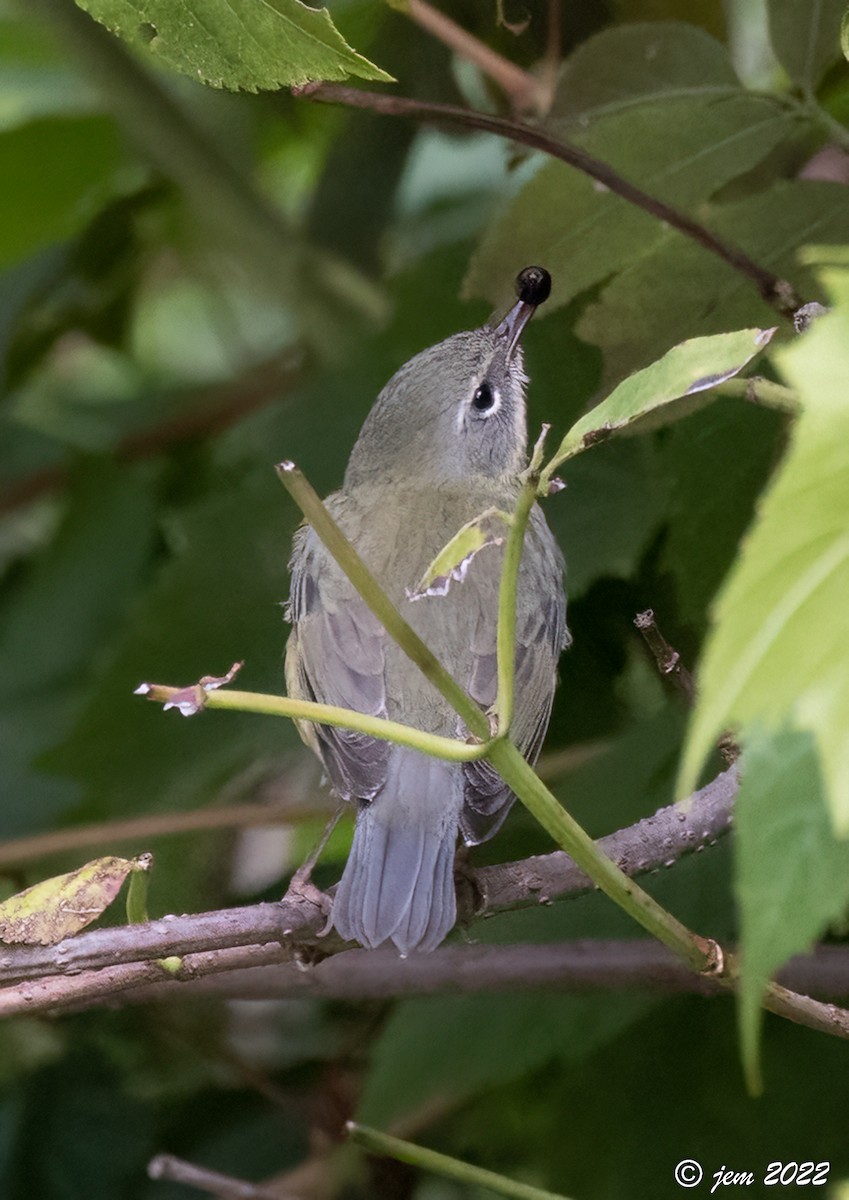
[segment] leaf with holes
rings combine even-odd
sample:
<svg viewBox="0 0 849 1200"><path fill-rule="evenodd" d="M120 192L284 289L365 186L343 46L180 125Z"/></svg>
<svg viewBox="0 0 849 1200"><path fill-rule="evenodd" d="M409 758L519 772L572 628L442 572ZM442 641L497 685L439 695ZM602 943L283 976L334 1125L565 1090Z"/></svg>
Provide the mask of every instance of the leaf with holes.
<svg viewBox="0 0 849 1200"><path fill-rule="evenodd" d="M388 82L393 78L351 48L336 29L326 9L313 9L295 0L191 0L177 5L168 0L78 0L80 6L123 40L150 53L174 69L216 87L254 92L324 80L344 80L351 76Z"/></svg>

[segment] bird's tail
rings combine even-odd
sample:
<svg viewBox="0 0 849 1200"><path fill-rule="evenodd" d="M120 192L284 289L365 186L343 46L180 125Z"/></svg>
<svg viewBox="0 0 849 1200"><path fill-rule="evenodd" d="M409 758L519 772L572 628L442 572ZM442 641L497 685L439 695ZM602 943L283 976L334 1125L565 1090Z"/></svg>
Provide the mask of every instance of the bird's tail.
<svg viewBox="0 0 849 1200"><path fill-rule="evenodd" d="M331 921L342 937L372 949L390 938L404 956L412 950L429 951L439 945L456 922L456 904L453 869L461 796L462 781L456 766L405 748L395 747L389 761L386 783L377 796L359 808L352 848L333 902Z"/></svg>

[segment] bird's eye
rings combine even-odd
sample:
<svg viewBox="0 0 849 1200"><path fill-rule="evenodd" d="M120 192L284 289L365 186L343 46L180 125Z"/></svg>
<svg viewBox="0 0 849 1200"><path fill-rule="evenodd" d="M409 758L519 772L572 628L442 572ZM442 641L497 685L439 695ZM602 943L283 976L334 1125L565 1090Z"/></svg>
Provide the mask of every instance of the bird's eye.
<svg viewBox="0 0 849 1200"><path fill-rule="evenodd" d="M485 413L491 410L495 404L496 400L496 394L488 381L484 380L476 389L472 397L472 407L477 411L481 413Z"/></svg>

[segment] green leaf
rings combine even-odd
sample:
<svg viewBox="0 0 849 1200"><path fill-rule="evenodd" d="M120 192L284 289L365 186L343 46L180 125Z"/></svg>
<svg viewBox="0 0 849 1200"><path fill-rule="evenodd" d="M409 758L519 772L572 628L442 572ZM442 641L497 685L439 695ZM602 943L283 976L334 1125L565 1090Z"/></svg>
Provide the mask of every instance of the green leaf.
<svg viewBox="0 0 849 1200"><path fill-rule="evenodd" d="M735 559L741 537L752 519L755 502L770 476L783 445L784 416L740 398L718 397L710 406L676 424L663 438L656 470L669 484L669 523L661 562L673 575L679 608L683 619L695 629L703 628L707 620L707 607ZM576 462L593 461L597 454L581 456ZM717 486L718 464L722 471L721 486Z"/></svg>
<svg viewBox="0 0 849 1200"><path fill-rule="evenodd" d="M841 20L845 15L846 0L807 0L803 3L793 0L767 0L770 39L775 54L795 84L814 91L828 66L839 58L841 43Z"/></svg>
<svg viewBox="0 0 849 1200"><path fill-rule="evenodd" d="M504 284L529 262L542 262L553 275L553 293L541 315L546 316L664 240L664 224L563 163L547 161L490 225L472 259L464 285L466 295L485 295L493 304L503 301ZM708 96L677 98L662 102L641 103L599 119L572 140L655 196L683 208L692 208L737 176L752 169L774 148L798 130L798 120L776 100L741 93L718 99Z"/></svg>
<svg viewBox="0 0 849 1200"><path fill-rule="evenodd" d="M661 355L670 343L738 326L772 323L775 314L740 273L684 236L670 231L640 259L621 271L586 308L577 327L578 335L604 350L604 383L610 384ZM813 272L802 264L799 250L806 245L849 240L849 207L843 185L807 180L781 181L763 193L706 210L702 215L711 229L729 243L739 246L757 262L789 280L802 296L819 295Z"/></svg>
<svg viewBox="0 0 849 1200"><path fill-rule="evenodd" d="M597 442L622 431L671 403L711 389L735 375L761 351L775 333L774 329L747 329L736 332L692 339L673 347L661 359L626 379L603 401L578 421L567 433L545 472L546 476L562 462ZM664 413L664 420L670 419L670 414Z"/></svg>
<svg viewBox="0 0 849 1200"><path fill-rule="evenodd" d="M79 0L80 6L117 35L137 48L146 49L172 68L215 87L254 92L324 80L344 80L351 76L389 82L393 78L353 50L336 30L327 9L313 9L295 0L192 0L176 5L169 0Z"/></svg>
<svg viewBox="0 0 849 1200"><path fill-rule="evenodd" d="M647 438L609 442L590 455L580 455L569 460L561 473L567 489L545 504L546 517L567 558L567 588L571 600L585 593L596 580L605 576L627 579L633 574L650 541L655 535L665 515L665 488L651 441Z"/></svg>
<svg viewBox="0 0 849 1200"><path fill-rule="evenodd" d="M36 249L65 238L80 229L99 203L109 197L119 181L119 169L126 166L126 159L114 123L104 117L81 117L74 119L44 119L0 133L0 177L4 181L0 193L0 267L17 261Z"/></svg>
<svg viewBox="0 0 849 1200"><path fill-rule="evenodd" d="M740 1036L744 1065L751 1090L760 1091L759 1040L763 1014L761 1003L766 985L777 968L793 955L807 950L831 922L841 916L849 903L849 844L836 840L826 806L816 749L809 733L785 731L771 735L759 730L749 732L740 789L735 808L736 891L741 920L741 985L739 995Z"/></svg>
<svg viewBox="0 0 849 1200"><path fill-rule="evenodd" d="M15 21L8 16L0 14L0 131L20 126L34 119L56 115L67 116L90 111L98 107L96 94L85 79L60 57L56 47L33 20Z"/></svg>
<svg viewBox="0 0 849 1200"><path fill-rule="evenodd" d="M621 1031L654 1003L650 997L639 993L610 995L601 1004L598 997L558 996L540 991L519 995L480 995L417 998L397 1006L377 1043L356 1118L364 1123L386 1125L431 1103L463 1098L518 1078L554 1059L576 1062Z"/></svg>
<svg viewBox="0 0 849 1200"><path fill-rule="evenodd" d="M812 733L820 754L831 816L840 835L849 836L849 679L845 657L849 636L849 415L846 399L849 382L849 302L844 274L844 304L816 321L806 334L776 356L783 372L804 403L783 466L761 503L758 519L744 542L740 557L720 596L699 673L699 693L682 766L681 787L684 792L693 784L714 738L729 725L739 728L757 723L768 729L790 725Z"/></svg>
<svg viewBox="0 0 849 1200"><path fill-rule="evenodd" d="M369 1127L350 1122L346 1126L350 1139L373 1154L391 1158L457 1181L467 1186L519 1200L567 1200L564 1196L540 1189L455 1158L436 1152L423 1146L396 1138Z"/></svg>
<svg viewBox="0 0 849 1200"><path fill-rule="evenodd" d="M174 515L168 525L173 554L140 594L130 621L126 622L66 741L44 758L49 768L82 781L85 798L99 806L107 802L114 814L152 806L159 809L208 801L218 781L294 742L289 723L258 719L249 715L208 713L192 721L173 721L132 694L140 678L179 682L224 669L245 658L244 686L263 691L282 690L281 655L287 632L279 605L286 593L285 565L290 536L286 500L270 469L246 481L241 477L237 504L226 494L214 495Z"/></svg>
<svg viewBox="0 0 849 1200"><path fill-rule="evenodd" d="M0 815L0 835L11 836L38 829L77 798L67 780L53 779L36 768L35 758L62 737L78 711L86 690L96 679L117 629L128 619L147 574L158 534L154 508L159 475L148 468L89 461L68 491L65 516L52 540L4 597L0 620L0 791L5 798ZM104 737L102 725L94 741Z"/></svg>
<svg viewBox="0 0 849 1200"><path fill-rule="evenodd" d="M565 135L570 124L609 115L625 108L651 101L710 96L714 98L740 91L740 83L725 47L701 28L683 22L654 21L645 23L617 25L604 29L580 44L563 66L547 123Z"/></svg>
<svg viewBox="0 0 849 1200"><path fill-rule="evenodd" d="M845 58L849 61L849 7L844 14L841 22L840 33L840 43L842 52Z"/></svg>

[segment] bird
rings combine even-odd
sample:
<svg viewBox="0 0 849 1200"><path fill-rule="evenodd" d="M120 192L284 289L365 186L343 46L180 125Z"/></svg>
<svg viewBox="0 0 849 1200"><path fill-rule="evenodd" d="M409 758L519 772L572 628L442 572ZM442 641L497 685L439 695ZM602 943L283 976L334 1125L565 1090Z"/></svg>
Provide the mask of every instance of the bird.
<svg viewBox="0 0 849 1200"><path fill-rule="evenodd" d="M503 539L493 539L467 563L461 581L417 595L414 587L436 555L463 526L490 508L513 511L527 459L526 384L520 335L535 310L549 295L550 277L543 267L527 267L517 277L518 300L501 319L452 336L414 356L398 370L379 394L352 449L341 488L326 498L327 509L407 621L485 713L495 704L497 685L496 629ZM299 721L300 736L318 756L334 793L357 807L353 843L331 905L330 923L342 937L370 949L391 941L402 956L436 949L456 923L455 856L458 839L471 846L495 835L515 798L488 761L450 762L352 730ZM465 739L469 732L446 699L392 640L308 524L297 530L293 543L285 670L289 696L340 706L414 726L429 733ZM528 761L535 762L549 723L560 653L568 643L563 557L538 504L533 505L524 543L517 586L514 711L509 735Z"/></svg>

